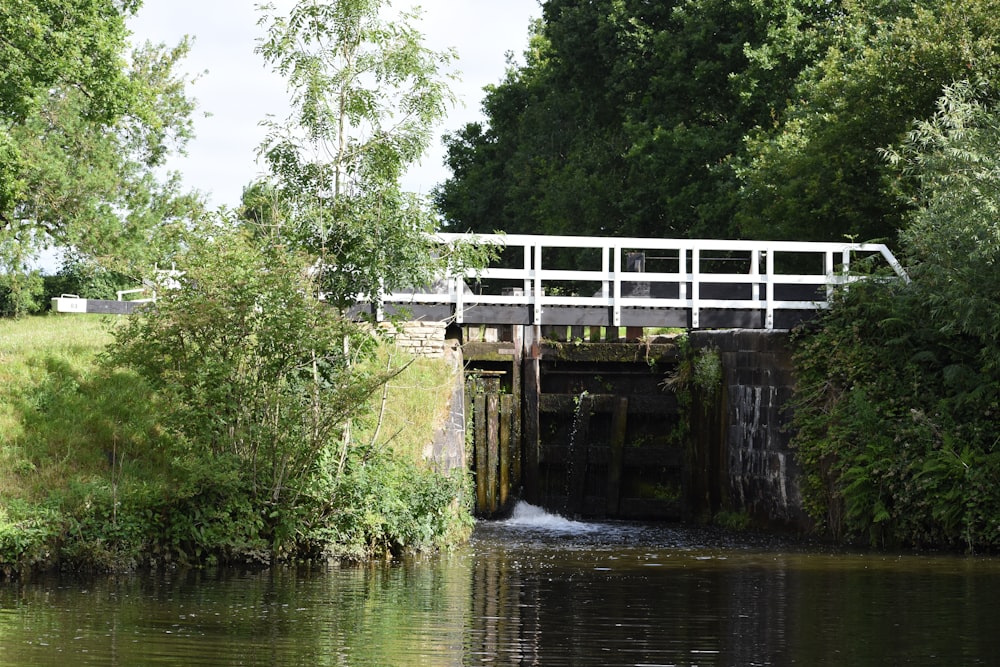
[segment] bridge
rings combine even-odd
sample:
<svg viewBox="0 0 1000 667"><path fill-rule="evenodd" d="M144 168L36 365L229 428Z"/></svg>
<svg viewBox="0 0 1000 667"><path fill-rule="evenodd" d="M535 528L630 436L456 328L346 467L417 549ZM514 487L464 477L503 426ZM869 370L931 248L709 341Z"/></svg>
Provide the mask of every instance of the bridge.
<svg viewBox="0 0 1000 667"><path fill-rule="evenodd" d="M787 329L827 306L836 287L861 279L851 267L886 267L906 281L906 273L884 244L841 242L829 243L522 235L474 235L441 233L437 238L445 245L465 243L492 246L498 258L485 269L461 271L423 289L384 294L379 305L369 307L369 313L380 320L400 314L412 319L454 322L458 324L563 326ZM575 269L555 268L575 264Z"/></svg>
<svg viewBox="0 0 1000 667"><path fill-rule="evenodd" d="M366 311L380 321L395 316L428 321L453 322L459 325L506 325L618 327L641 327L787 329L827 307L836 288L862 278L851 268L865 262L866 268L887 267L905 281L906 273L885 244L843 242L823 243L776 241L705 240L606 237L521 235L480 235L439 233L435 238L443 245L471 244L491 247L496 253L495 261L485 268L456 272L425 288L385 294L375 305L363 299L356 312ZM129 293L149 290L119 291L117 301L86 300L68 294L52 300L56 312L125 313L156 297L125 300ZM177 271L160 272L175 283Z"/></svg>

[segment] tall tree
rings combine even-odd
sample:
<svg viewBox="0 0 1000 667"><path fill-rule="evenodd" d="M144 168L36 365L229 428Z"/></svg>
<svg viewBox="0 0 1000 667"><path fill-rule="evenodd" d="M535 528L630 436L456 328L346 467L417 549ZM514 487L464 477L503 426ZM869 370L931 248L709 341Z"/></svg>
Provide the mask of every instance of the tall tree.
<svg viewBox="0 0 1000 667"><path fill-rule="evenodd" d="M399 180L405 169L421 157L454 98L448 85L452 51L435 52L422 45L422 35L410 25L419 15L403 12L395 22L383 19L387 3L382 0L301 1L285 17L275 14L273 6L265 6L262 21L268 33L258 50L268 63L287 79L293 109L289 119L268 121L268 134L259 151L270 171L270 186L253 188L255 193L268 192L280 202L271 230L280 237L314 254L323 273L321 284L327 298L342 307L352 304L359 293L377 296L380 291L424 283L435 273L434 247L426 233L437 230L437 221L422 198L402 190Z"/></svg>
<svg viewBox="0 0 1000 667"><path fill-rule="evenodd" d="M1000 3L995 0L925 0L908 4L885 0L817 3L795 0L796 11L772 30L770 41L755 52L758 62L796 47L790 35L806 16L821 29L816 41L825 46L798 79L794 92L777 112L774 123L763 124L748 138L748 154L739 168L744 195L737 217L740 233L750 237L813 240L839 239L845 235L893 241L910 205L898 197L879 150L901 139L914 120L929 118L945 86L962 79L989 82L995 97L1000 76Z"/></svg>
<svg viewBox="0 0 1000 667"><path fill-rule="evenodd" d="M901 233L901 243L908 255L912 282L866 281L841 294L818 328L799 337L794 423L797 457L804 467L806 504L831 530L886 543L963 545L970 550L1000 546L1000 453L997 426L1000 410L1000 233L1000 108L986 86L960 82L946 89L932 118L916 123L899 148L887 152L889 165L917 183L915 207Z"/></svg>
<svg viewBox="0 0 1000 667"><path fill-rule="evenodd" d="M455 175L438 190L435 200L451 224L459 228L557 233L727 236L737 189L728 159L740 149L745 131L771 118L771 95L784 95L804 61L800 51L777 54L766 66L753 69L753 76L737 77L751 68L747 47L765 42L768 26L785 13L785 3L760 3L747 0L678 0L668 2L548 0L522 67L510 69L504 82L487 90L484 106L489 126L471 125L448 137L448 161Z"/></svg>
<svg viewBox="0 0 1000 667"><path fill-rule="evenodd" d="M181 192L177 176L158 174L170 152L182 150L192 131L191 116L195 105L185 94L186 79L176 73L177 64L188 52L186 41L173 48L147 45L130 53L125 20L140 4L133 1L60 0L46 3L17 1L0 6L0 166L0 270L17 273L40 247L51 245L71 246L83 254L139 268L157 259L161 241L169 240L200 207L197 196Z"/></svg>

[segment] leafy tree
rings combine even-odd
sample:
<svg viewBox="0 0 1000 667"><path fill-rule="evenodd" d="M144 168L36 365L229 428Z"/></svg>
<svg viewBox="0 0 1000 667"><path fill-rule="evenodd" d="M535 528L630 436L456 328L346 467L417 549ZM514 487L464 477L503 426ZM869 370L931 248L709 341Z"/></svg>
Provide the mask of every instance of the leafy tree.
<svg viewBox="0 0 1000 667"><path fill-rule="evenodd" d="M268 33L258 50L288 81L294 111L286 121L268 120L268 137L259 149L271 177L246 187L240 209L195 232L178 264L186 268L181 287L138 315L119 333L111 361L136 368L159 392L167 408L166 420L177 453L199 460L235 459L262 525L261 535L278 555L311 555L315 549L344 548L356 555L428 546L446 531L457 491L456 482L381 448L356 442L350 424L365 413L366 398L400 369L371 364L376 334L352 321L343 312L361 295L427 281L450 255L434 256L435 247L427 235L437 224L421 200L400 190L399 179L407 165L421 156L451 94L438 75L451 56L429 52L406 22L386 23L380 17L382 1L342 0L325 3L305 0L284 17L265 6L262 21Z"/></svg>
<svg viewBox="0 0 1000 667"><path fill-rule="evenodd" d="M585 3L558 0L545 3L543 20L535 25L523 67L511 67L503 82L487 89L483 105L489 125L471 124L448 137L448 163L454 174L436 193L436 202L452 226L479 231L609 234L724 237L733 234L731 219L739 189L729 161L741 148L745 132L772 119L776 97L783 101L808 55L807 49L788 49L759 64L749 58L750 48L767 42L772 24L785 16L788 3L760 3L747 0L677 0L667 3L601 1Z"/></svg>
<svg viewBox="0 0 1000 667"><path fill-rule="evenodd" d="M350 333L358 355L368 337L349 321L315 298L317 289L307 269L311 258L278 245L261 245L245 233L218 227L204 231L184 258L185 271L179 288L119 328L109 361L136 369L156 391L166 407L163 422L173 435L177 454L208 462L219 457L236 459L264 525L263 537L279 552L303 538L301 521L324 521L324 508L332 507L328 495L345 467L348 452L338 446L343 425L386 378L350 365L341 340Z"/></svg>
<svg viewBox="0 0 1000 667"><path fill-rule="evenodd" d="M171 151L181 150L192 132L193 103L185 94L186 79L176 74L176 66L189 50L186 40L173 49L148 44L129 54L125 20L138 6L138 2L64 0L46 3L24 2L5 3L0 10L0 64L0 152L4 157L0 171L0 268L16 276L40 247L55 245L73 248L100 261L117 263L119 268L139 270L162 258L183 229L184 222L200 211L198 197L181 192L177 175L159 176L158 171Z"/></svg>
<svg viewBox="0 0 1000 667"><path fill-rule="evenodd" d="M755 62L764 66L774 57L802 47L794 34L804 20L816 27L813 48L814 59L803 71L786 103L777 97L776 122L761 125L748 139L748 154L739 165L744 197L736 216L741 236L809 240L839 239L845 235L894 241L911 203L896 196L887 165L878 150L901 140L914 120L929 118L945 86L962 79L995 83L989 96L996 96L995 84L1000 74L1000 51L997 40L1000 5L994 0L923 1L903 4L892 1L817 3L808 0L789 3L796 10L772 30L770 41L751 52Z"/></svg>
<svg viewBox="0 0 1000 667"><path fill-rule="evenodd" d="M122 55L126 48L128 33L125 20L142 4L140 0L51 0L45 3L28 0L8 0L0 8L0 115L18 122L29 116L39 103L39 94L54 88L72 88L82 92L88 100L86 116L110 121L127 110L134 91L123 69Z"/></svg>
<svg viewBox="0 0 1000 667"><path fill-rule="evenodd" d="M381 291L427 283L447 256L440 256L428 234L437 230L437 221L422 198L402 190L398 181L406 168L422 156L453 98L448 85L447 68L455 56L450 52L434 52L421 45L421 34L410 25L417 15L403 12L397 22L382 19L386 3L381 0L336 0L332 2L299 2L286 17L275 15L273 6L265 6L262 20L268 32L258 50L265 60L288 80L293 112L285 121L268 120L268 135L258 151L270 171L268 182L252 191L271 193L269 232L316 256L324 295L341 309L353 304L358 294L379 295Z"/></svg>

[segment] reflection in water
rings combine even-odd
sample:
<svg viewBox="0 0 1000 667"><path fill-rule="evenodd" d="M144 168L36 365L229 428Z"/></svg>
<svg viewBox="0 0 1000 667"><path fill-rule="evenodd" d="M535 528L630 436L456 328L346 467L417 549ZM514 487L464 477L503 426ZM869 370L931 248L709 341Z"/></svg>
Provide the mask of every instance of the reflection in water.
<svg viewBox="0 0 1000 667"><path fill-rule="evenodd" d="M467 664L479 661L513 665L888 665L992 664L1000 651L1000 626L990 607L1000 593L1000 564L997 560L829 553L764 538L757 543L718 532L667 526L571 522L526 508L509 521L481 526L476 533L473 594L475 618Z"/></svg>
<svg viewBox="0 0 1000 667"><path fill-rule="evenodd" d="M224 570L92 579L44 579L30 584L0 586L0 665L102 664L430 666L501 665L910 665L993 664L1000 651L1000 628L992 607L1000 595L1000 560L831 553L787 543L733 537L722 532L660 525L571 522L522 505L509 521L479 525L469 547L452 554L395 565L381 564L357 568L281 569L258 574Z"/></svg>

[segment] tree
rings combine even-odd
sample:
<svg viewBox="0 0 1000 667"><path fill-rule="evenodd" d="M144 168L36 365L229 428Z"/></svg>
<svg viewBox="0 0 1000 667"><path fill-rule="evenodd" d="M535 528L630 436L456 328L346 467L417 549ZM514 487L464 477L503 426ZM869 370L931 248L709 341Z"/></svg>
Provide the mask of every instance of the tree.
<svg viewBox="0 0 1000 667"><path fill-rule="evenodd" d="M382 291L429 282L447 256L441 255L427 234L437 230L437 221L422 198L402 190L398 181L406 168L422 156L453 98L447 84L453 52L434 52L421 45L421 34L409 25L418 15L403 12L397 21L382 20L383 0L335 0L331 2L298 2L287 17L275 16L273 6L265 6L262 21L268 34L257 50L276 71L287 78L293 111L285 121L268 120L268 136L258 150L269 170L268 190L279 203L271 230L298 248L312 252L322 273L320 283L327 298L342 309L354 303L359 293L377 297Z"/></svg>
<svg viewBox="0 0 1000 667"><path fill-rule="evenodd" d="M205 462L234 459L262 524L262 535L278 554L304 537L301 522L322 522L334 504L330 501L346 465L347 449L337 445L345 422L361 410L368 395L383 383L388 375L361 371L345 355L361 355L360 341L370 339L351 322L315 297L317 289L307 268L312 258L279 245L262 244L244 231L223 225L201 230L184 256L180 286L119 328L109 360L116 365L131 367L141 374L164 402L163 426L170 432L173 453ZM353 352L344 348L341 340L350 334L357 344Z"/></svg>
<svg viewBox="0 0 1000 667"><path fill-rule="evenodd" d="M101 258L128 257L136 264L162 258L146 256L162 228L187 219L198 207L197 197L181 192L177 175L170 175L161 183L155 173L172 150L181 147L191 134L192 102L183 95L184 82L173 75L173 69L187 51L186 42L171 50L149 45L134 54L129 75L143 95L135 101L135 111L107 123L95 123L85 117L86 96L72 90L53 92L32 115L9 132L18 145L22 164L18 169L23 191L8 214L8 232L26 246L55 242Z"/></svg>
<svg viewBox="0 0 1000 667"><path fill-rule="evenodd" d="M129 53L125 20L138 6L139 2L86 2L67 0L49 3L17 2L0 7L0 64L0 152L4 157L0 171L0 269L16 276L40 247L59 244L136 274L163 258L186 224L202 208L196 195L181 192L178 176L157 174L170 152L181 151L192 133L191 115L195 104L185 94L186 79L176 74L176 66L189 50L186 40L172 49L148 44Z"/></svg>
<svg viewBox="0 0 1000 667"><path fill-rule="evenodd" d="M916 181L914 207L901 234L912 282L870 281L853 285L826 315L819 330L802 335L796 360L795 441L806 474L807 502L830 529L879 542L995 548L1000 542L996 517L1000 507L1000 455L996 430L1000 411L1000 268L1000 228L997 221L1000 198L1000 111L988 86L959 82L947 88L930 120L918 121L899 147L885 152L889 166L907 182Z"/></svg>
<svg viewBox="0 0 1000 667"><path fill-rule="evenodd" d="M773 57L766 67L757 67L748 59L748 49L765 41L771 24L784 15L785 3L762 3L745 0L677 0L666 3L603 1L586 3L559 0L545 3L543 21L536 25L523 67L511 67L503 82L487 90L483 105L489 127L472 124L448 137L448 162L454 174L437 192L436 202L452 226L484 231L682 236L729 236L738 187L729 159L740 151L745 132L770 120L774 95L784 99L804 60L798 52Z"/></svg>
<svg viewBox="0 0 1000 667"><path fill-rule="evenodd" d="M901 140L914 120L929 118L945 86L962 79L992 82L990 96L997 96L995 82L1000 80L1000 53L996 38L1000 25L1000 4L994 0L926 1L902 4L892 1L820 3L796 0L787 20L772 31L771 39L752 54L761 65L776 55L801 47L792 34L806 16L816 30L813 61L802 72L786 104L779 98L774 122L760 125L748 138L748 152L738 166L744 194L736 217L741 235L750 237L807 240L833 240L846 236L894 241L910 206L890 185L893 178L878 150Z"/></svg>
<svg viewBox="0 0 1000 667"><path fill-rule="evenodd" d="M382 290L423 283L453 256L440 254L427 233L437 228L423 201L400 190L399 179L406 166L421 156L450 96L438 73L451 56L429 52L406 22L386 23L379 17L383 2L359 0L302 1L284 18L268 5L261 20L268 32L258 51L287 79L294 112L285 122L270 120L260 154L270 171L269 178L245 187L241 206L194 233L178 263L186 268L181 289L162 296L154 308L142 310L118 335L113 361L137 369L164 396L172 448L199 461L236 458L241 486L250 488L251 511L262 521L260 534L278 555L311 555L318 549L345 547L355 553L427 546L451 526L458 484L372 443L358 443L350 424L368 412L366 398L401 368L373 363L377 330L354 323L345 312L362 293L377 298Z"/></svg>
<svg viewBox="0 0 1000 667"><path fill-rule="evenodd" d="M1000 350L996 343L1000 335L1000 168L1000 108L989 85L959 82L947 88L937 104L937 112L930 119L916 123L900 149L887 151L890 161L903 175L917 180L916 207L901 235L915 277L927 286L930 307L941 330L950 334L973 337L982 348L978 362L984 369L1000 374Z"/></svg>
<svg viewBox="0 0 1000 667"><path fill-rule="evenodd" d="M0 7L0 117L18 122L28 117L39 104L40 94L54 88L78 90L87 98L87 118L110 121L128 109L135 91L123 68L123 54L126 49L128 33L125 21L141 5L141 0L52 0L44 3L27 0L9 0Z"/></svg>

